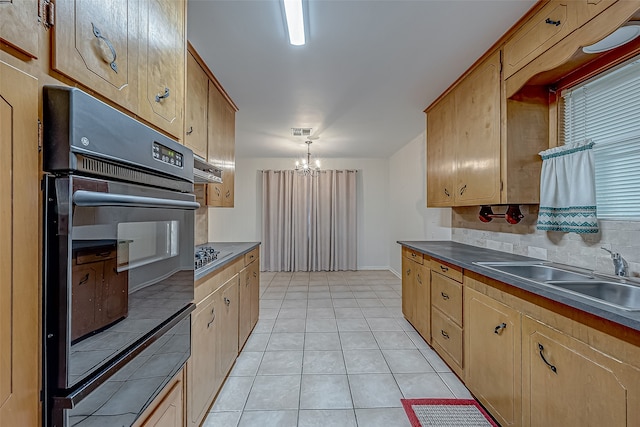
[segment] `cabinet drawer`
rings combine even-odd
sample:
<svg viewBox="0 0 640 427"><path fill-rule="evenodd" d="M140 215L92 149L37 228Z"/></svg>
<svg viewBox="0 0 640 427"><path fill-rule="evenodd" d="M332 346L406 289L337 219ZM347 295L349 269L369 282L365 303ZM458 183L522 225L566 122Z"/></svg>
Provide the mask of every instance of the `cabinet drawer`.
<svg viewBox="0 0 640 427"><path fill-rule="evenodd" d="M403 246L402 250L403 256L416 262L420 264L424 264L424 255L421 253L409 248Z"/></svg>
<svg viewBox="0 0 640 427"><path fill-rule="evenodd" d="M446 277L436 273L431 274L431 297L432 305L438 308L460 326L462 326L462 314L463 298L462 285Z"/></svg>
<svg viewBox="0 0 640 427"><path fill-rule="evenodd" d="M577 2L577 26L579 27L586 23L599 14L607 8L619 0L582 0Z"/></svg>
<svg viewBox="0 0 640 427"><path fill-rule="evenodd" d="M522 68L538 56L557 43L578 27L576 10L579 2L573 1L556 1L550 2L522 26L504 46L504 78L507 78Z"/></svg>
<svg viewBox="0 0 640 427"><path fill-rule="evenodd" d="M433 259L430 262L430 266L431 270L441 274L450 278L462 284L463 278L463 273L461 268L445 262Z"/></svg>
<svg viewBox="0 0 640 427"><path fill-rule="evenodd" d="M462 329L456 325L438 309L434 309L432 312L432 337L433 341L438 343L451 357L458 366L462 367L462 348Z"/></svg>
<svg viewBox="0 0 640 427"><path fill-rule="evenodd" d="M246 266L257 259L258 259L259 255L259 248L255 248L249 252L244 255L244 265Z"/></svg>

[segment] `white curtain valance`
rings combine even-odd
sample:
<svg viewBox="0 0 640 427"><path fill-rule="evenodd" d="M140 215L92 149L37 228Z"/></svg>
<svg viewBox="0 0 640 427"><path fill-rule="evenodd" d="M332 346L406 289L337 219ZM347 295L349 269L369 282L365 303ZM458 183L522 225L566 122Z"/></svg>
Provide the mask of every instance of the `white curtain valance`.
<svg viewBox="0 0 640 427"><path fill-rule="evenodd" d="M593 143L589 141L581 143L568 144L540 152L543 162L541 174L540 193L540 205L537 226L537 230L585 233L598 233L598 227L596 212L595 181L595 173L593 153Z"/></svg>

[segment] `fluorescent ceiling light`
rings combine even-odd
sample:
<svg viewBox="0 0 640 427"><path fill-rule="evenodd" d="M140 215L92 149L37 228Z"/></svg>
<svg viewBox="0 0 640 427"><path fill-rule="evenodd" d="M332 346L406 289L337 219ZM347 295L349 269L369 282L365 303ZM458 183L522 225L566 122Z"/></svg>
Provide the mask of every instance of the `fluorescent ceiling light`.
<svg viewBox="0 0 640 427"><path fill-rule="evenodd" d="M289 36L290 44L298 46L305 44L305 35L303 13L302 0L283 0Z"/></svg>

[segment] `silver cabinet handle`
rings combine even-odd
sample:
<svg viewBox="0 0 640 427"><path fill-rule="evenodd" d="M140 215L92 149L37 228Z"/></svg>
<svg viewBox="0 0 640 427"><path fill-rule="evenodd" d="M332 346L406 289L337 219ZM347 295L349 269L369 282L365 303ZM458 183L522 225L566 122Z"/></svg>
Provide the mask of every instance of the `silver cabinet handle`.
<svg viewBox="0 0 640 427"><path fill-rule="evenodd" d="M225 297L224 300L225 304L228 306L229 306L231 302L230 299L229 299Z"/></svg>
<svg viewBox="0 0 640 427"><path fill-rule="evenodd" d="M191 135L193 132L193 128L191 125L187 131L186 130L186 135Z"/></svg>
<svg viewBox="0 0 640 427"><path fill-rule="evenodd" d="M112 56L112 60L109 65L114 72L118 74L118 68L116 62L117 55L115 50L111 42L101 34L101 32L95 24L91 23L94 36L100 40L104 41L111 52Z"/></svg>
<svg viewBox="0 0 640 427"><path fill-rule="evenodd" d="M156 103L157 102L159 102L163 99L165 99L169 97L170 95L170 89L165 87L165 89L164 94L157 94L155 98Z"/></svg>
<svg viewBox="0 0 640 427"><path fill-rule="evenodd" d="M506 323L501 323L501 324L495 327L494 329L494 333L500 335L500 331L503 329L506 329L507 325Z"/></svg>
<svg viewBox="0 0 640 427"><path fill-rule="evenodd" d="M446 339L450 339L450 336L443 330L441 330L441 332L442 336Z"/></svg>

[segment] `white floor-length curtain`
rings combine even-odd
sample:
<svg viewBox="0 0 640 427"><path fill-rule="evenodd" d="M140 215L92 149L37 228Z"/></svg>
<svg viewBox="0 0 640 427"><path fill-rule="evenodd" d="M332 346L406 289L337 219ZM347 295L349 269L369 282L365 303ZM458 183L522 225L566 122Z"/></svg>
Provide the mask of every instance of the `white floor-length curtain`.
<svg viewBox="0 0 640 427"><path fill-rule="evenodd" d="M356 228L356 171L332 170L318 172L315 176L305 176L292 171L263 171L262 214L262 239L261 270L266 271L331 271L356 269Z"/></svg>
<svg viewBox="0 0 640 427"><path fill-rule="evenodd" d="M311 248L310 271L329 271L356 270L356 249L357 245L356 232L356 170L328 170L320 171L314 179L312 189L313 199L310 220L310 244Z"/></svg>

